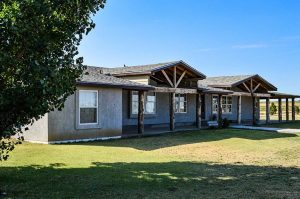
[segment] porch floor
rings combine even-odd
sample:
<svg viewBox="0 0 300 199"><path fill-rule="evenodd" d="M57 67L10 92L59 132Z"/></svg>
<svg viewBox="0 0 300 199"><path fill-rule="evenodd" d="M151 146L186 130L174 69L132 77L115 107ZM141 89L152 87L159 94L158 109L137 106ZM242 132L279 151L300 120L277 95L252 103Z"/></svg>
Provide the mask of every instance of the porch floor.
<svg viewBox="0 0 300 199"><path fill-rule="evenodd" d="M192 125L190 126L181 126L175 127L175 130L173 131L170 130L169 127L145 127L144 133L143 136L147 136L156 135L167 133L183 131L190 131L199 130L196 126ZM128 129L123 130L122 138L123 137L128 137L135 136L139 135L137 130L137 126L136 128ZM204 126L203 130L205 128Z"/></svg>
<svg viewBox="0 0 300 199"><path fill-rule="evenodd" d="M270 131L280 133L300 133L300 129L294 129L280 128L264 127L255 126L239 125L231 125L230 128L239 129L253 130Z"/></svg>

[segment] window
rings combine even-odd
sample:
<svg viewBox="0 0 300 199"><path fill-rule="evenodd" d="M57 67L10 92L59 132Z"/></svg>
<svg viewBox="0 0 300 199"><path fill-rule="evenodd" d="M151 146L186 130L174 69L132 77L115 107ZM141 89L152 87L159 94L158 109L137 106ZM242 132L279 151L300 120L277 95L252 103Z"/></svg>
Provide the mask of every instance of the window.
<svg viewBox="0 0 300 199"><path fill-rule="evenodd" d="M156 94L153 92L146 92L145 95L145 108L144 113L147 114L155 114L156 112ZM139 105L138 98L138 91L132 91L131 106L131 113L134 114L138 114L138 103Z"/></svg>
<svg viewBox="0 0 300 199"><path fill-rule="evenodd" d="M214 95L212 98L212 105L213 113L216 114L218 113L218 96Z"/></svg>
<svg viewBox="0 0 300 199"><path fill-rule="evenodd" d="M222 112L225 113L232 113L232 97L230 96L223 96L222 99Z"/></svg>
<svg viewBox="0 0 300 199"><path fill-rule="evenodd" d="M147 114L155 114L156 110L156 96L154 92L148 92L145 97L146 97L145 112Z"/></svg>
<svg viewBox="0 0 300 199"><path fill-rule="evenodd" d="M175 112L178 113L187 113L187 95L185 94L176 94L175 97Z"/></svg>
<svg viewBox="0 0 300 199"><path fill-rule="evenodd" d="M97 124L98 122L98 91L84 90L80 90L79 93L79 124Z"/></svg>
<svg viewBox="0 0 300 199"><path fill-rule="evenodd" d="M222 112L223 113L232 113L232 97L230 96L222 96L221 102ZM218 96L213 96L212 100L212 104L213 112L214 114L218 114Z"/></svg>

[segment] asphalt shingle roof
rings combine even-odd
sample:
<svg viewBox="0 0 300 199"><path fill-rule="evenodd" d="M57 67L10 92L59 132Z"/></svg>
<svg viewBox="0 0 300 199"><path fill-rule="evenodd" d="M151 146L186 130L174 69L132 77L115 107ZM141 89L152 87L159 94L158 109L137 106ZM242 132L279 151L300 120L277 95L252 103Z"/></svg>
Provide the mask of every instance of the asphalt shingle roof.
<svg viewBox="0 0 300 199"><path fill-rule="evenodd" d="M219 88L215 88L198 84L198 90L199 90L205 93L220 94L230 94L234 92L229 90Z"/></svg>
<svg viewBox="0 0 300 199"><path fill-rule="evenodd" d="M208 77L208 78L203 80L199 80L198 83L202 85L213 86L230 87L231 87L240 82L248 79L256 75L238 75L236 76L226 76L212 77Z"/></svg>
<svg viewBox="0 0 300 199"><path fill-rule="evenodd" d="M155 72L174 66L180 64L184 65L185 67L194 73L198 76L202 78L206 78L206 76L202 73L192 67L186 63L180 60L181 61L164 62L166 63L150 64L146 65L128 66L120 67L108 68L102 67L103 72L104 74L119 75L138 74L152 74L150 73Z"/></svg>
<svg viewBox="0 0 300 199"><path fill-rule="evenodd" d="M260 76L256 74L254 75L246 75L228 76L210 77L206 78L208 79L200 80L199 79L198 84L213 87L223 87L228 88L236 86L252 78L254 78L261 82L262 82L271 90L277 90L277 88L269 82Z"/></svg>
<svg viewBox="0 0 300 199"><path fill-rule="evenodd" d="M154 89L154 87L149 85L146 85L138 83L132 81L103 74L103 70L99 67L92 67L88 66L84 73L84 74L81 79L77 83L81 85L94 85L110 87L129 88L133 89L142 90L150 90Z"/></svg>

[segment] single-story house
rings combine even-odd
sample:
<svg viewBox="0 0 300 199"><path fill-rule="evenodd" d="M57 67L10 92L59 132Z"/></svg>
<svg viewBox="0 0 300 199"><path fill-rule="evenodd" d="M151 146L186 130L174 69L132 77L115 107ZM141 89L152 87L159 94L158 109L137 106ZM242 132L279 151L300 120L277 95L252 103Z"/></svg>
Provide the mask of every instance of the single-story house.
<svg viewBox="0 0 300 199"><path fill-rule="evenodd" d="M24 134L25 140L36 142L49 143L103 139L124 137L130 135L139 135L155 131L171 131L194 128L201 128L206 125L208 120L226 118L233 123L255 123L259 121L259 99L266 99L267 107L269 107L270 99L278 99L280 104L283 99L292 98L292 120L295 120L295 98L299 98L300 96L278 93L276 87L258 75L249 75L214 77L208 77L183 61L176 61L164 63L135 66L128 66L113 68L96 67L88 66L85 73L77 84L77 91L66 100L65 105L62 111L56 110L45 115L31 126ZM267 108L266 123L270 122L269 108ZM282 111L279 107L279 121L282 121Z"/></svg>

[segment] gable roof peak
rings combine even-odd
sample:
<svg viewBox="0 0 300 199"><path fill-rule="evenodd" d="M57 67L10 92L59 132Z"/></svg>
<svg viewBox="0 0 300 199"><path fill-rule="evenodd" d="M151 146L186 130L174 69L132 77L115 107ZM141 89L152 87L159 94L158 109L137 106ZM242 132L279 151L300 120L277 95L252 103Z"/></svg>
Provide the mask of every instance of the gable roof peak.
<svg viewBox="0 0 300 199"><path fill-rule="evenodd" d="M101 70L102 68L104 74L110 74L114 76L118 76L137 75L149 75L156 72L166 69L170 68L177 65L181 65L191 72L197 77L202 79L207 77L205 75L194 68L188 64L181 60L177 61L173 61L160 63L143 65L128 66L124 67L113 67L115 68L101 67Z"/></svg>

